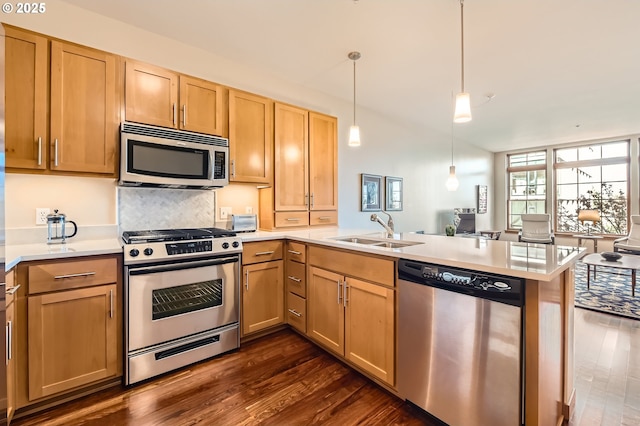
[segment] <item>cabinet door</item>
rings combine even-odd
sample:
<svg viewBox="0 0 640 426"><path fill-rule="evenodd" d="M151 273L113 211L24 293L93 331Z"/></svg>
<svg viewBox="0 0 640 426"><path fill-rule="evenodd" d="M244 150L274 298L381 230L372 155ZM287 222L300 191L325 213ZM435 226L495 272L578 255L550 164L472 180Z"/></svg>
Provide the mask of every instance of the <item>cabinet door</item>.
<svg viewBox="0 0 640 426"><path fill-rule="evenodd" d="M394 366L395 336L394 308L395 300L393 289L384 287L348 277L346 281L345 310L345 358L362 368L366 371L394 386L395 374Z"/></svg>
<svg viewBox="0 0 640 426"><path fill-rule="evenodd" d="M224 136L225 100L224 91L223 87L214 83L191 77L181 75L179 78L180 86L179 94L180 102L180 117L179 128L185 130L220 136Z"/></svg>
<svg viewBox="0 0 640 426"><path fill-rule="evenodd" d="M50 132L51 153L50 168L54 170L80 172L115 174L116 149L119 140L116 71L116 56L107 53L75 45L51 41L51 115Z"/></svg>
<svg viewBox="0 0 640 426"><path fill-rule="evenodd" d="M88 384L94 381L116 376L118 371L118 347L116 306L117 288L115 284L103 286L52 293L28 297L28 333L29 399L33 400Z"/></svg>
<svg viewBox="0 0 640 426"><path fill-rule="evenodd" d="M16 303L9 303L6 308L6 351L7 349L6 359L7 413L8 422L10 422L15 412L16 406L16 348L17 338L15 316L15 307Z"/></svg>
<svg viewBox="0 0 640 426"><path fill-rule="evenodd" d="M47 169L47 109L48 101L47 97L48 85L48 42L46 38L6 27L5 50L5 140L6 168L35 169Z"/></svg>
<svg viewBox="0 0 640 426"><path fill-rule="evenodd" d="M311 112L309 112L309 176L310 210L315 211L337 210L338 199L337 168L337 118Z"/></svg>
<svg viewBox="0 0 640 426"><path fill-rule="evenodd" d="M177 109L178 95L178 74L160 67L129 60L127 60L125 66L125 119L129 121L172 128L177 128L178 113Z"/></svg>
<svg viewBox="0 0 640 426"><path fill-rule="evenodd" d="M318 343L340 355L344 355L344 309L342 301L343 295L343 276L315 267L309 267L307 298L307 335Z"/></svg>
<svg viewBox="0 0 640 426"><path fill-rule="evenodd" d="M229 135L231 175L230 180L236 182L261 183L270 185L273 179L272 171L273 135L273 102L269 99L247 93L234 90L229 90Z"/></svg>
<svg viewBox="0 0 640 426"><path fill-rule="evenodd" d="M284 295L283 272L283 260L267 262L243 266L242 319L241 318L243 335L284 323Z"/></svg>
<svg viewBox="0 0 640 426"><path fill-rule="evenodd" d="M275 103L275 211L282 211L308 210L308 111L291 106Z"/></svg>

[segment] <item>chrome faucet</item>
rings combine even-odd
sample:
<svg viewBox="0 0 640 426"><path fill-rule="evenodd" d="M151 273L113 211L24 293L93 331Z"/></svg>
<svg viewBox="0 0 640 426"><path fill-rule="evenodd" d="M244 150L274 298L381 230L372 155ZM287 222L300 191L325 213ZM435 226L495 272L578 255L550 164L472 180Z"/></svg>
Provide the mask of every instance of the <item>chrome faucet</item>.
<svg viewBox="0 0 640 426"><path fill-rule="evenodd" d="M388 223L385 223L383 219L382 219L376 214L375 213L370 216L370 220L376 222L377 222L384 227L387 232L387 238L393 238L394 230L394 223L392 218L390 214L384 211L380 211L383 213L387 215L388 217Z"/></svg>

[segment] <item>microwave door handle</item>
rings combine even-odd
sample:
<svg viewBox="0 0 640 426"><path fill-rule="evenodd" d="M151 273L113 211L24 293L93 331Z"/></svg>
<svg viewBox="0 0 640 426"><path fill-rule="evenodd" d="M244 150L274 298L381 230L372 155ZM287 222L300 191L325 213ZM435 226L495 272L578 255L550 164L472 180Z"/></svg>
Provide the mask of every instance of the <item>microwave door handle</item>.
<svg viewBox="0 0 640 426"><path fill-rule="evenodd" d="M213 151L209 151L208 153L209 157L209 180L213 180L214 178L214 172L215 168L214 159L212 152Z"/></svg>

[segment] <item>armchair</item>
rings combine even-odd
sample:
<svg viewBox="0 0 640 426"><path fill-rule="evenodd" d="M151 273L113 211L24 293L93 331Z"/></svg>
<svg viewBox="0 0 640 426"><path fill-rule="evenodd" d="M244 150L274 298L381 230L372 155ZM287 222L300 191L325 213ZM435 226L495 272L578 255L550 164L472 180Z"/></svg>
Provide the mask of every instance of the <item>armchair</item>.
<svg viewBox="0 0 640 426"><path fill-rule="evenodd" d="M519 232L518 237L518 241L524 242L548 244L555 244L555 236L551 228L550 215L548 214L521 214L522 224L522 228Z"/></svg>
<svg viewBox="0 0 640 426"><path fill-rule="evenodd" d="M640 254L640 215L631 215L631 225L629 234L625 237L619 238L614 241L613 246L614 252L620 252L634 254Z"/></svg>

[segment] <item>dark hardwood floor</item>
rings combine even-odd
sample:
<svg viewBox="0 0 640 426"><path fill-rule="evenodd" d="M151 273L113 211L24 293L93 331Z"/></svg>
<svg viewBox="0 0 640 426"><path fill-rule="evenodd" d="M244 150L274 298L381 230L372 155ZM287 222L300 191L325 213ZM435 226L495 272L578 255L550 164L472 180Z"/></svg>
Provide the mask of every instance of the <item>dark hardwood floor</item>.
<svg viewBox="0 0 640 426"><path fill-rule="evenodd" d="M11 423L17 425L250 425L309 425L313 424L360 425L435 425L423 413L382 389L294 332L286 330L246 344L239 350L130 388L107 390L34 416L18 419ZM575 354L577 404L571 424L575 426L607 425L640 425L640 322L576 308L575 324L576 334Z"/></svg>

